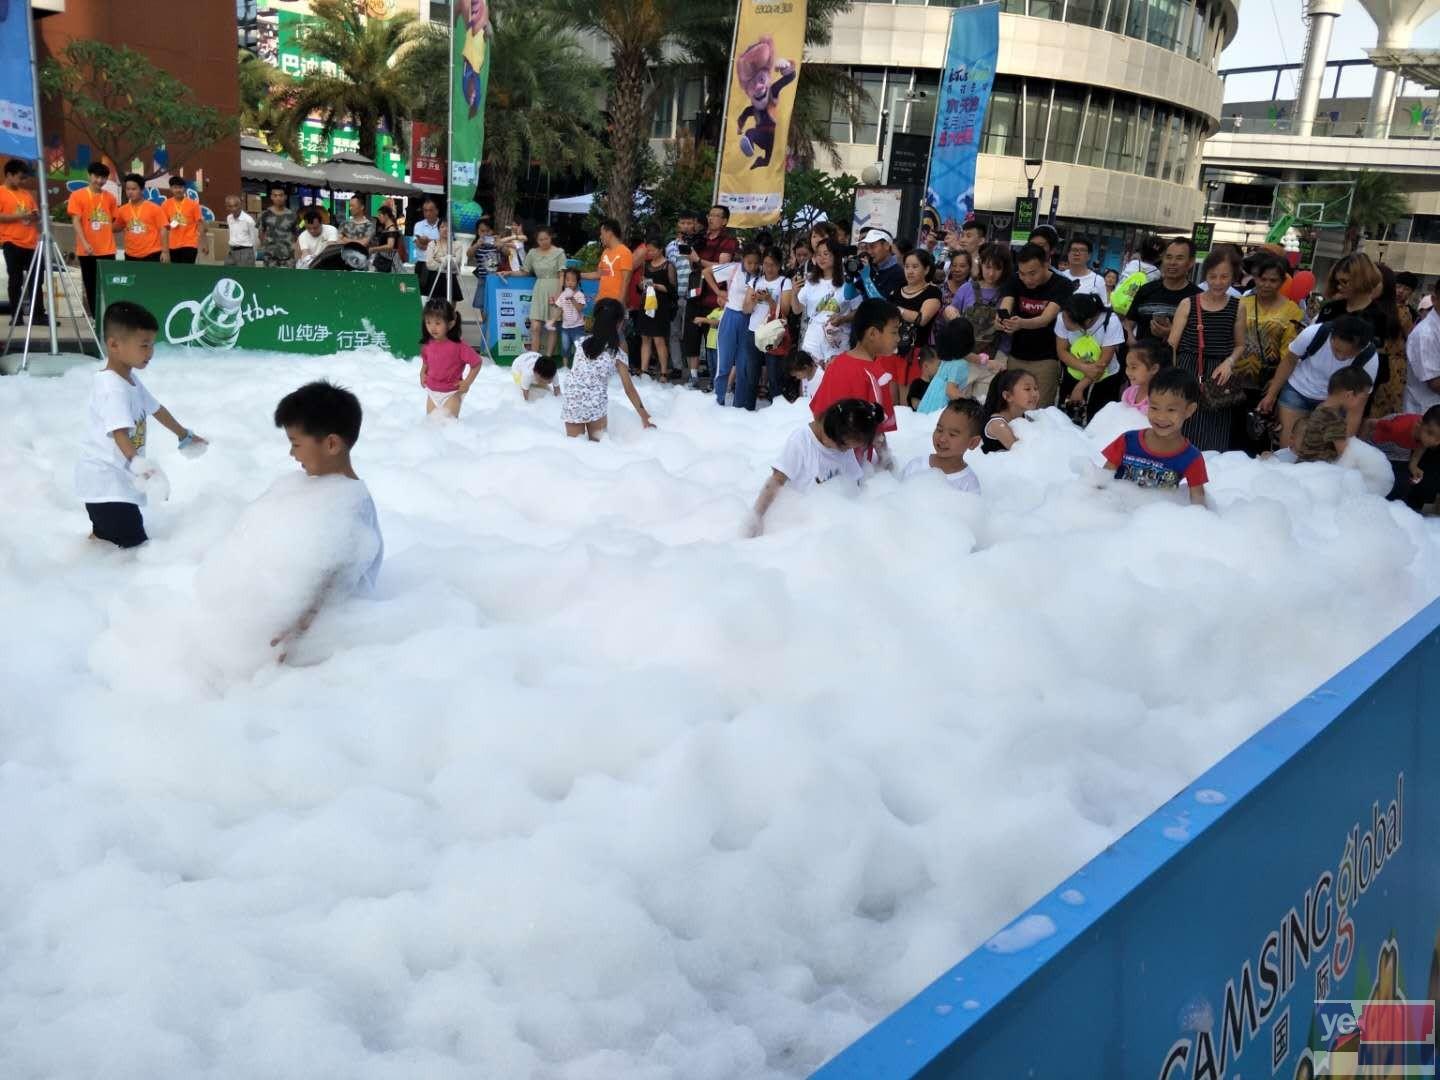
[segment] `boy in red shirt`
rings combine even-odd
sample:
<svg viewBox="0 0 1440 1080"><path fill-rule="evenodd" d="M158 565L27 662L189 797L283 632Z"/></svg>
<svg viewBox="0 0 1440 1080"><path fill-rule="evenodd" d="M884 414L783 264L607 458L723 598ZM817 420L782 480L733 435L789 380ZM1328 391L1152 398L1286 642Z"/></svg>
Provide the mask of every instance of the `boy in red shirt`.
<svg viewBox="0 0 1440 1080"><path fill-rule="evenodd" d="M1128 432L1113 441L1103 452L1106 469L1115 473L1115 478L1128 480L1144 488L1177 489L1182 481L1188 486L1190 503L1203 505L1208 476L1203 456L1182 433L1183 424L1197 411L1200 393L1199 383L1193 373L1180 367L1168 367L1158 372L1150 384L1148 410L1151 428Z"/></svg>
<svg viewBox="0 0 1440 1080"><path fill-rule="evenodd" d="M1391 459L1396 476L1396 483L1388 498L1402 501L1419 513L1440 495L1440 406L1433 406L1424 413L1399 414L1362 422L1361 437L1386 452Z"/></svg>
<svg viewBox="0 0 1440 1080"><path fill-rule="evenodd" d="M852 347L847 351L834 358L826 369L819 388L809 402L812 413L818 419L832 404L845 399L858 399L876 403L883 408L885 416L874 444L880 458L885 456L884 433L896 430L893 375L882 359L894 355L898 345L900 318L898 309L888 301L870 298L863 301L856 310L852 323Z"/></svg>

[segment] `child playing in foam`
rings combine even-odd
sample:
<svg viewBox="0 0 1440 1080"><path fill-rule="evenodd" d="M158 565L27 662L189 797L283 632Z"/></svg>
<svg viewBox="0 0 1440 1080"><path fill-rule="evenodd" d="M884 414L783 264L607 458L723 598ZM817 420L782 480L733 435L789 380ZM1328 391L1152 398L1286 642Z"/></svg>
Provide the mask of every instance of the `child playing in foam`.
<svg viewBox="0 0 1440 1080"><path fill-rule="evenodd" d="M979 403L967 398L960 398L949 402L940 412L932 437L934 453L913 459L901 471L901 480L907 480L933 470L941 473L949 484L958 490L979 493L980 485L973 471L966 466L965 453L980 446L983 412Z"/></svg>
<svg viewBox="0 0 1440 1080"><path fill-rule="evenodd" d="M972 358L979 366L988 361L988 357L974 353L975 339L974 328L968 320L958 318L946 324L937 335L935 348L940 362L915 411L928 413L943 409L948 402L970 395L970 384L972 380Z"/></svg>
<svg viewBox="0 0 1440 1080"><path fill-rule="evenodd" d="M431 414L438 408L453 418L458 418L463 397L470 389L479 373L482 362L475 350L461 340L460 316L450 301L438 298L429 300L423 309L422 320L420 384L427 392L426 413Z"/></svg>
<svg viewBox="0 0 1440 1080"><path fill-rule="evenodd" d="M1161 361L1156 347L1152 342L1142 340L1130 345L1126 356L1125 371L1129 384L1122 393L1121 400L1123 404L1143 413L1148 413L1148 397L1150 384L1161 367Z"/></svg>
<svg viewBox="0 0 1440 1080"><path fill-rule="evenodd" d="M1019 430L1027 412L1033 411L1039 404L1039 388L1033 374L1017 369L1007 369L996 376L989 386L983 416L981 449L986 453L1009 450L1020 439Z"/></svg>
<svg viewBox="0 0 1440 1080"><path fill-rule="evenodd" d="M747 535L754 537L762 534L764 517L783 486L789 484L802 493L833 479L859 484L864 476L858 455L873 445L885 417L884 409L876 403L857 399L843 399L828 406L819 417L793 433L787 440L745 526Z"/></svg>
<svg viewBox="0 0 1440 1080"><path fill-rule="evenodd" d="M562 393L557 380L558 365L556 359L533 351L523 353L516 357L511 366L512 377L521 390L523 399L528 401L532 400L532 391L538 398L546 396L547 391L558 397Z"/></svg>
<svg viewBox="0 0 1440 1080"><path fill-rule="evenodd" d="M564 403L562 417L568 437L586 436L597 443L608 426L608 390L610 375L618 373L624 390L646 429L655 427L634 385L622 345L622 329L626 314L623 305L612 297L598 301L595 309L592 333L576 346L570 375L563 390Z"/></svg>
<svg viewBox="0 0 1440 1080"><path fill-rule="evenodd" d="M1353 415L1362 413L1374 383L1362 367L1343 367L1329 377L1326 399L1306 416L1297 421L1293 430L1294 452L1298 461L1338 462L1349 445L1349 433Z"/></svg>
<svg viewBox="0 0 1440 1080"><path fill-rule="evenodd" d="M1208 476L1203 456L1182 433L1183 424L1198 410L1200 393L1199 383L1194 373L1185 368L1171 367L1159 372L1151 382L1148 403L1149 429L1132 431L1116 439L1104 449L1105 469L1115 472L1115 479L1128 480L1144 488L1177 489L1182 481L1188 486L1190 502L1203 505Z"/></svg>
<svg viewBox="0 0 1440 1080"><path fill-rule="evenodd" d="M345 504L355 515L354 550L337 553L337 564L331 568L299 618L271 639L271 647L281 648L277 661L283 663L291 647L308 629L326 604L352 594L373 593L383 561L384 547L374 501L352 466L351 451L359 436L362 419L361 404L352 392L324 381L309 383L284 397L275 408L274 422L288 436L292 455L308 477L334 485L354 485Z"/></svg>
<svg viewBox="0 0 1440 1080"><path fill-rule="evenodd" d="M169 483L160 467L146 460L148 418L152 417L178 437L181 451L197 457L208 444L182 425L151 395L135 373L147 367L154 351L158 322L148 310L133 302L119 301L107 306L102 327L107 356L106 365L92 377L86 438L75 468L75 486L93 526L92 537L127 549L147 542L141 510L151 493L161 501L168 499Z"/></svg>

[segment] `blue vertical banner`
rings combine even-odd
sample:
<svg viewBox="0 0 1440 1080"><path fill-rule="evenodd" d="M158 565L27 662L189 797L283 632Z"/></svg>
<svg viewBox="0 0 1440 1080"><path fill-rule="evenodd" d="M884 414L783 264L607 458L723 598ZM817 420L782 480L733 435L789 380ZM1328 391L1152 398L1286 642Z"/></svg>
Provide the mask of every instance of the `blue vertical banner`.
<svg viewBox="0 0 1440 1080"><path fill-rule="evenodd" d="M998 58L999 32L999 3L986 3L954 10L951 15L947 54L938 95L926 193L926 205L921 221L947 231L958 230L973 213L976 164Z"/></svg>
<svg viewBox="0 0 1440 1080"><path fill-rule="evenodd" d="M5 58L0 64L0 154L35 161L40 158L37 118L37 109L32 72L31 35L31 13L29 0L0 0L0 58Z"/></svg>

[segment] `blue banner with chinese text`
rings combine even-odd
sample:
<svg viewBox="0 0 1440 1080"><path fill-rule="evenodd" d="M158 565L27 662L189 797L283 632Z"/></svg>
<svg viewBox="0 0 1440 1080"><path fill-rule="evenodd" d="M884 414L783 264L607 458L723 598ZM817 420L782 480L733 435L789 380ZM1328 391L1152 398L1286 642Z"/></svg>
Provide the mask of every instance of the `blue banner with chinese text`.
<svg viewBox="0 0 1440 1080"><path fill-rule="evenodd" d="M956 9L951 16L947 55L938 96L923 223L933 229L958 230L974 211L976 161L997 65L999 38L999 6L996 2Z"/></svg>

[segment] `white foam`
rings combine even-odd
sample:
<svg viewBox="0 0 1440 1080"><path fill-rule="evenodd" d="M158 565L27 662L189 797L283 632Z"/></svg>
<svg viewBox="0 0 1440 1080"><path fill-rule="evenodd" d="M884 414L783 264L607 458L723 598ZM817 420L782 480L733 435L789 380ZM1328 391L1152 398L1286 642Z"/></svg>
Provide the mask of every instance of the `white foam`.
<svg viewBox="0 0 1440 1080"><path fill-rule="evenodd" d="M986 944L987 949L996 953L1007 954L1021 951L1055 934L1057 928L1053 920L1047 916L1031 914L1023 917L1011 926L992 937Z"/></svg>
<svg viewBox="0 0 1440 1080"><path fill-rule="evenodd" d="M1017 451L976 461L984 497L877 476L857 498L781 493L760 541L738 541L738 529L786 435L809 417L802 404L744 414L698 394L639 386L660 430L646 433L615 387L610 438L597 446L563 439L553 398L525 405L506 372L483 371L457 424L427 425L414 367L382 358L202 357L161 351L146 385L213 448L192 461L158 438L150 451L172 479L171 501L145 509L152 544L130 554L101 549L69 487L88 379L0 378L0 467L7 498L0 539L0 816L23 827L0 830L0 1075L101 1075L121 1060L136 1076L792 1077L806 1074L1014 918L1266 722L1419 608L1440 583L1435 525L1368 495L1353 470L1210 457L1212 512L1122 484L1089 484L1094 442L1054 413L1039 415ZM367 413L355 461L378 506L388 554L375 599L338 606L316 623L299 666L276 668L266 639L345 542L324 514L291 520L262 495L297 470L270 415L282 394L322 374L356 389ZM934 420L901 410L896 459L926 452Z"/></svg>

